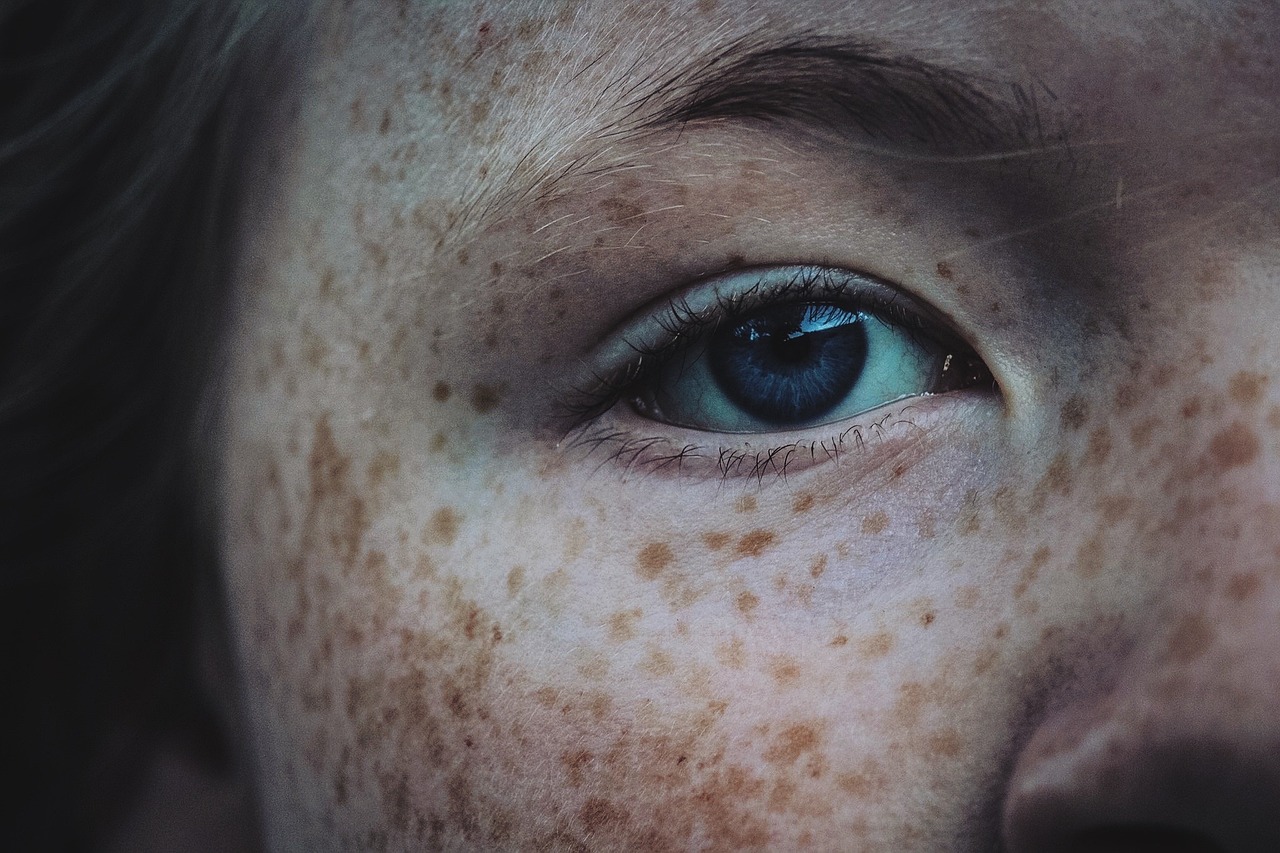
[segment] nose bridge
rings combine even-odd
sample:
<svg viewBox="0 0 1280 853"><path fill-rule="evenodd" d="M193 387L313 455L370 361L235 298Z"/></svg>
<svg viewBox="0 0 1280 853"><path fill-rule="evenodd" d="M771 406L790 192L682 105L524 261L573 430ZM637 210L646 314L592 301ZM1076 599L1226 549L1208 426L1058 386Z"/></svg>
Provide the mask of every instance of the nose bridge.
<svg viewBox="0 0 1280 853"><path fill-rule="evenodd" d="M1255 725L1274 732L1280 745L1280 554L1280 385L1260 369L1256 359L1222 359L1226 364L1254 364L1225 375L1207 369L1181 394L1169 394L1174 410L1164 415L1181 423L1162 453L1168 464L1139 465L1132 474L1143 481L1140 492L1159 507L1139 541L1118 555L1128 571L1149 573L1159 584L1151 600L1151 626L1138 641L1125 665L1130 673L1118 683L1116 700L1151 716L1146 727L1163 732L1211 727L1221 731Z"/></svg>
<svg viewBox="0 0 1280 853"><path fill-rule="evenodd" d="M1129 479L1135 498L1156 509L1143 529L1116 556L1124 571L1146 573L1157 580L1145 614L1132 614L1146 626L1128 653L1111 688L1060 710L1042 724L1020 755L1004 806L1008 850L1068 851L1067 840L1112 827L1166 827L1192 832L1229 850L1280 850L1280 567L1280 411L1274 385L1263 373L1246 370L1212 381L1201 375L1194 390L1176 400L1166 394L1169 411L1161 417L1177 419L1164 449L1152 450L1163 460L1133 458L1111 476Z"/></svg>
<svg viewBox="0 0 1280 853"><path fill-rule="evenodd" d="M1192 611L1222 610L1223 618L1254 597L1280 569L1280 401L1273 399L1271 378L1260 372L1242 369L1229 376L1211 378L1181 402L1178 413L1184 422L1178 449L1168 454L1171 464L1163 470L1153 466L1153 482L1146 483L1152 500L1160 502L1166 512L1154 530L1155 559L1166 564L1156 573L1169 578L1173 587L1165 592L1171 604Z"/></svg>

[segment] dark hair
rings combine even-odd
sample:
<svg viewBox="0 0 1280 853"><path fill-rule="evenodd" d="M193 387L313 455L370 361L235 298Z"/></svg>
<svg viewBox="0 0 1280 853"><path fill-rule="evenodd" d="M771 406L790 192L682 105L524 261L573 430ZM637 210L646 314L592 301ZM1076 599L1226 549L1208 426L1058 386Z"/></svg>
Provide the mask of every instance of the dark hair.
<svg viewBox="0 0 1280 853"><path fill-rule="evenodd" d="M91 850L116 821L142 774L142 746L160 734L184 738L212 761L228 753L196 671L198 615L214 593L211 533L201 523L192 437L216 348L237 205L237 152L244 151L277 10L250 0L131 0L127 2L15 0L0 3L0 617L5 703L2 761L11 791L21 791L2 827L10 849Z"/></svg>

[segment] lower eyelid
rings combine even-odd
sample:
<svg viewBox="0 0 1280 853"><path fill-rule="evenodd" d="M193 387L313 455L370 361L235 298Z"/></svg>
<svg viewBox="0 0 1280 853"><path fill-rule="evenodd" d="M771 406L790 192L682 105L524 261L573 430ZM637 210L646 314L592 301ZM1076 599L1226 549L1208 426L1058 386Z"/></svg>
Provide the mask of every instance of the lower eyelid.
<svg viewBox="0 0 1280 853"><path fill-rule="evenodd" d="M840 471L842 479L879 468L881 464L940 430L946 431L965 420L963 410L976 406L990 406L991 394L976 391L920 396L900 400L842 422L785 433L759 434L736 437L656 424L620 405L593 422L579 427L561 443L561 450L593 466L596 473L621 472L624 476L639 475L696 480L754 479L760 481L819 474L822 470Z"/></svg>

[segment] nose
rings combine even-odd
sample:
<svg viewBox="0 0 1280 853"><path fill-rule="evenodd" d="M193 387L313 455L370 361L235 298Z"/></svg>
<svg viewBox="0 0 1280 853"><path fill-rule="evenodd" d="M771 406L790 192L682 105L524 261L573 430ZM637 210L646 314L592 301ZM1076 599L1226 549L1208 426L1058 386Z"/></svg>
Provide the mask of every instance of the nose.
<svg viewBox="0 0 1280 853"><path fill-rule="evenodd" d="M1179 580L1154 603L1154 627L1129 650L1105 689L1080 691L1083 697L1047 715L1017 757L1004 803L1004 845L1008 853L1091 851L1280 851L1280 511L1276 499L1279 459L1262 420L1221 426L1221 464L1204 469L1204 460L1214 461L1212 443L1187 457L1201 468L1196 476L1167 478L1152 499L1181 509L1181 515L1126 559L1125 571L1156 571Z"/></svg>

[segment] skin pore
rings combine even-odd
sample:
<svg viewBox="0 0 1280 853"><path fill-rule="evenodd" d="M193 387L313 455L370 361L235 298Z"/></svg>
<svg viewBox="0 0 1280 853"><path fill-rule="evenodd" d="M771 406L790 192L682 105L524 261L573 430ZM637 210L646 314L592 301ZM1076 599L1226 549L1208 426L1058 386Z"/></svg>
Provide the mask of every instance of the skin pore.
<svg viewBox="0 0 1280 853"><path fill-rule="evenodd" d="M1280 273L1279 14L1273 3L859 2L510 3L334 3L315 12L312 54L280 116L246 232L229 353L219 459L225 569L267 841L273 849L655 849L1054 850L1080 832L1137 826L1187 827L1232 850L1270 849L1280 836L1266 806L1280 794L1280 621L1280 396L1274 376ZM759 270L805 264L855 272L898 289L976 353L996 383L897 401L835 423L754 435L700 431L652 420L621 396L583 411L581 389L634 355L620 335L711 279L747 291ZM938 120L933 139L898 114L868 134L826 123L677 111L707 71L803 38L961 74L992 121ZM896 69L893 86L945 86L938 76Z"/></svg>

